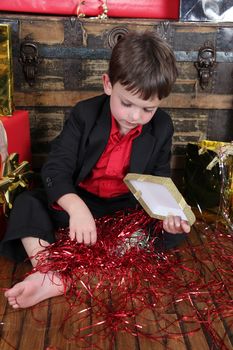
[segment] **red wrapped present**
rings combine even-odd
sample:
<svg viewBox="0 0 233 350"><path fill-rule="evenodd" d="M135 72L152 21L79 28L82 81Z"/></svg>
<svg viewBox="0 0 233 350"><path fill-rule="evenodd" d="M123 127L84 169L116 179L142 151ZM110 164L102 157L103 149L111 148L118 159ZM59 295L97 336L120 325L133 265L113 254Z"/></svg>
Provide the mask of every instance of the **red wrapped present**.
<svg viewBox="0 0 233 350"><path fill-rule="evenodd" d="M64 1L50 0L10 0L0 0L0 11L29 12L38 13L72 15L85 16L97 16L120 17L143 18L176 19L179 19L179 0L100 0L68 0Z"/></svg>
<svg viewBox="0 0 233 350"><path fill-rule="evenodd" d="M12 206L14 196L22 189L28 185L27 176L31 175L30 167L29 163L31 160L30 129L29 124L29 116L28 111L22 110L20 111L15 111L11 117L0 117L0 241L3 237L5 232L7 222L6 215L6 210L10 204ZM24 178L26 179L24 184ZM20 176L20 182L19 179L19 174Z"/></svg>
<svg viewBox="0 0 233 350"><path fill-rule="evenodd" d="M147 18L170 19L179 19L179 0L137 0L137 2L134 0L85 0L86 1L79 0L79 6L77 10L79 16L85 15L86 16L98 16L139 18Z"/></svg>
<svg viewBox="0 0 233 350"><path fill-rule="evenodd" d="M19 162L25 161L31 162L31 150L30 133L29 116L28 111L23 110L15 111L11 117L0 117L0 121L2 122L5 129L7 135L8 145L8 154L15 153L19 153Z"/></svg>
<svg viewBox="0 0 233 350"><path fill-rule="evenodd" d="M65 14L63 15L73 14L77 14L78 0L68 0L64 1L54 0L14 0L8 1L10 0L0 0L0 11L24 12L40 13L53 14Z"/></svg>

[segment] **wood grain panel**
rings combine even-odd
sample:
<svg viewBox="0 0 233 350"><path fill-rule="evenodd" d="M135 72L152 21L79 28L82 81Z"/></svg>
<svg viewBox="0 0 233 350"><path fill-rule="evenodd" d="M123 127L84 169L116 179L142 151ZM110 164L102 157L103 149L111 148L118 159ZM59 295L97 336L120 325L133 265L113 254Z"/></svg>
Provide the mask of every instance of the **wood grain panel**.
<svg viewBox="0 0 233 350"><path fill-rule="evenodd" d="M70 107L79 101L88 98L95 96L102 93L102 91L93 91L89 90L87 91L83 90L81 91L55 91L33 92L29 93L25 92L15 92L15 104L20 107L41 106L47 107L49 106L66 107ZM180 108L215 109L231 109L233 105L233 97L230 95L217 95L213 98L212 94L198 94L196 97L192 94L172 93L171 95L162 101L160 106L166 108Z"/></svg>
<svg viewBox="0 0 233 350"><path fill-rule="evenodd" d="M20 39L29 38L36 42L44 43L49 45L60 44L64 42L64 29L63 22L60 20L51 20L53 21L42 19L43 20L36 19L32 17L32 18L26 21L22 21L22 23L20 33Z"/></svg>

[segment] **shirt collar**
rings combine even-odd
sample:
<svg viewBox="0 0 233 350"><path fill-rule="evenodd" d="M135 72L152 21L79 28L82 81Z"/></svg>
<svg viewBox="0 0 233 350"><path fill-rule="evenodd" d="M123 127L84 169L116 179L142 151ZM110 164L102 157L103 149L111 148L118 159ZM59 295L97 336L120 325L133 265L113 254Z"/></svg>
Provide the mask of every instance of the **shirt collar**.
<svg viewBox="0 0 233 350"><path fill-rule="evenodd" d="M111 131L111 135L119 134L120 135L118 126L116 121L113 115L111 115L112 124ZM142 130L142 125L138 125L138 126L134 128L128 133L127 134L128 136L132 136L131 135L136 137L140 135Z"/></svg>

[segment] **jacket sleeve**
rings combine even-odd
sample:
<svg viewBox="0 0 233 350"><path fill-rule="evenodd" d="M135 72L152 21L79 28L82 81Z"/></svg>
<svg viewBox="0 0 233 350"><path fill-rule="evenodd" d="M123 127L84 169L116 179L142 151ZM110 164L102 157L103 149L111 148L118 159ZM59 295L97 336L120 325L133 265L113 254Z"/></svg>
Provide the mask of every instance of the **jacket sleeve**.
<svg viewBox="0 0 233 350"><path fill-rule="evenodd" d="M61 133L52 143L50 153L46 162L42 168L41 174L43 183L47 193L49 202L50 204L54 202L63 195L69 193L76 193L73 181L73 177L76 167L81 139L82 132L83 127L78 118L79 112L79 108L77 104L72 110L70 116L66 121L63 129Z"/></svg>

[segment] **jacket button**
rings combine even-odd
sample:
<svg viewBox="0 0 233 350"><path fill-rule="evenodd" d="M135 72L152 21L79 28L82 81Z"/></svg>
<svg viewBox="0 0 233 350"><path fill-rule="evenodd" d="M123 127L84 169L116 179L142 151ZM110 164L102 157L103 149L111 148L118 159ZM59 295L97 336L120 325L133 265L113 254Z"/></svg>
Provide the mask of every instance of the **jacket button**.
<svg viewBox="0 0 233 350"><path fill-rule="evenodd" d="M49 177L46 178L47 187L52 187L52 179Z"/></svg>

